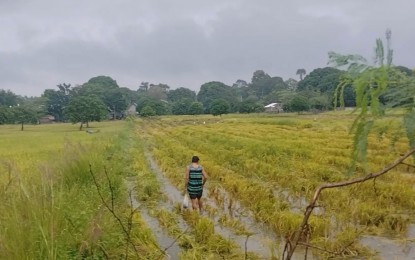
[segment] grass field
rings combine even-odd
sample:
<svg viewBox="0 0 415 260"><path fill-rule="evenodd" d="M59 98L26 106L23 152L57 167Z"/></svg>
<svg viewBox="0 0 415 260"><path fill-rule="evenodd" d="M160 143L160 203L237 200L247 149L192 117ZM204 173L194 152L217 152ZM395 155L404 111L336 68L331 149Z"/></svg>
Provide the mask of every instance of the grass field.
<svg viewBox="0 0 415 260"><path fill-rule="evenodd" d="M180 116L97 123L92 124L93 135L81 130L75 125L65 124L26 126L24 132L17 126L0 126L0 259L56 259L103 258L162 259L170 255L182 259L281 259L282 246L299 226L306 206L320 184L345 180L379 170L408 150L407 141L395 116L391 116L377 123L374 133L369 136L368 164L359 164L355 172L349 172L353 142L349 130L355 116L344 112L331 112L326 114L308 115L283 114L273 115ZM411 224L415 207L414 168L402 165L375 181L324 191L310 220L310 244L325 250L310 249L315 258L340 257L375 257L376 253L360 243L362 237L369 235L409 242L406 234ZM184 170L192 155L198 155L209 176L203 200L206 206L203 215L181 210L180 205L184 182ZM304 248L300 248L297 257L301 257ZM405 162L412 164L412 158Z"/></svg>

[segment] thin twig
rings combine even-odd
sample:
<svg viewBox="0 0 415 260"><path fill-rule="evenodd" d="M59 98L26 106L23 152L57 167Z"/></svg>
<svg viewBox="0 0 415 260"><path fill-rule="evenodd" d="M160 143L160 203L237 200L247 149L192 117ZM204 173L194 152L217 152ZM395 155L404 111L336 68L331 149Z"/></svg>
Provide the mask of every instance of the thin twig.
<svg viewBox="0 0 415 260"><path fill-rule="evenodd" d="M415 165L403 162L400 163L403 165L405 165L410 167L415 168Z"/></svg>
<svg viewBox="0 0 415 260"><path fill-rule="evenodd" d="M378 194L378 192L376 186L376 182L377 178L375 178L377 177L373 178L373 186L374 192L377 196Z"/></svg>
<svg viewBox="0 0 415 260"><path fill-rule="evenodd" d="M245 245L245 260L248 259L248 255L247 246L248 240L251 235L252 234L248 234L246 238Z"/></svg>
<svg viewBox="0 0 415 260"><path fill-rule="evenodd" d="M332 251L327 250L323 248L313 245L309 244L310 243L298 242L298 245L306 246L308 248L312 248L322 251L329 253L333 255L337 255L337 253Z"/></svg>
<svg viewBox="0 0 415 260"><path fill-rule="evenodd" d="M98 192L99 196L101 200L104 205L109 211L117 221L121 227L126 237L127 243L127 248L129 243L130 244L131 244L137 256L139 256L139 253L136 248L130 237L130 232L125 226L119 216L115 213L114 208L113 206L111 208L110 206L106 201L103 196L101 192L101 189L92 170L92 166L93 165L89 164L90 172L91 175ZM110 193L111 191L112 205L114 205L114 194L113 189L111 184L108 185L111 187ZM106 173L108 179L108 175L106 171ZM128 257L128 255L125 256Z"/></svg>
<svg viewBox="0 0 415 260"><path fill-rule="evenodd" d="M315 192L313 197L310 203L307 207L304 216L303 220L298 231L294 233L294 239L291 241L287 241L283 253L283 260L285 255L285 252L287 252L286 260L290 260L296 248L300 241L301 235L304 228L308 223L308 220L313 210L316 206L316 203L322 191L325 189L327 189L348 186L353 184L365 182L366 181L380 176L388 172L396 167L415 152L415 147L408 151L399 158L381 170L377 172L368 174L368 175L345 181L338 182L334 183L326 183L319 186Z"/></svg>

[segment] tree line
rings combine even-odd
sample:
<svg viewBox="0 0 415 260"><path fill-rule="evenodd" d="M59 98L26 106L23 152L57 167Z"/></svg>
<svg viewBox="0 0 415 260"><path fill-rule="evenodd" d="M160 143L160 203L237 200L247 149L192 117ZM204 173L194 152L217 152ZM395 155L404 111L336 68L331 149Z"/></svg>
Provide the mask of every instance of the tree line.
<svg viewBox="0 0 415 260"><path fill-rule="evenodd" d="M173 90L167 84L142 82L135 91L125 87L120 87L115 80L107 76L100 76L94 77L84 84L73 87L69 84L64 83L57 85L57 89L46 89L40 97L23 97L15 94L9 90L0 89L0 124L21 124L23 129L23 125L29 123L37 123L42 116L49 115L53 116L55 121L62 122L80 123L80 129L92 121L98 121L108 119L119 119L126 116L125 110L133 105L136 111L129 111L145 117L161 115L190 115L207 114L220 115L228 113L256 113L264 111L264 106L271 103L282 103L283 110L289 112L314 111L325 111L341 104L345 106L354 107L356 98L355 90L351 82L346 80L351 77L351 72L332 67L316 68L303 78L306 73L305 69L299 69L296 74L300 76L302 80L298 81L291 78L285 81L281 77L271 76L262 70L258 70L253 73L250 83L240 79L230 86L218 81L213 81L202 84L198 93L183 86ZM395 81L405 81L405 78L415 78L414 70L401 66L393 66L389 76L394 77ZM342 84L342 96L338 98L338 87ZM382 95L379 100L387 100Z"/></svg>

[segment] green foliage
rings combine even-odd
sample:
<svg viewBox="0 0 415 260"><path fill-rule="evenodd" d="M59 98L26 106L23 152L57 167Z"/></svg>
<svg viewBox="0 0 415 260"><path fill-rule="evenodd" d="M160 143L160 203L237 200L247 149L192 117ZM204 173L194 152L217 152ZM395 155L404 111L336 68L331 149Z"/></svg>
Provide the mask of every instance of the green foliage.
<svg viewBox="0 0 415 260"><path fill-rule="evenodd" d="M148 117L157 115L153 108L151 106L147 105L148 106L143 107L140 112L140 115L143 117Z"/></svg>
<svg viewBox="0 0 415 260"><path fill-rule="evenodd" d="M300 95L296 95L290 102L287 107L284 108L285 111L287 109L288 111L297 112L307 111L310 107L310 105L308 99L305 97Z"/></svg>
<svg viewBox="0 0 415 260"><path fill-rule="evenodd" d="M262 112L265 110L263 105L255 100L249 99L248 100L242 101L239 106L239 112L242 113L255 113Z"/></svg>
<svg viewBox="0 0 415 260"><path fill-rule="evenodd" d="M170 102L175 102L179 101L183 99L188 99L194 101L196 100L196 93L190 89L181 87L177 89L171 90L167 93L167 100Z"/></svg>
<svg viewBox="0 0 415 260"><path fill-rule="evenodd" d="M354 135L354 139L353 160L351 170L354 170L358 161L366 166L368 143L368 137L372 130L374 123L386 114L386 108L390 107L403 106L407 107L407 113L403 116L402 120L409 142L410 147L415 147L415 118L413 110L414 104L413 96L414 92L414 80L391 66L393 52L390 48L390 38L391 32L388 30L386 34L387 39L386 58L385 57L385 49L381 39L376 39L375 58L375 64L371 66L367 64L365 59L358 55L342 55L334 53L329 53L329 62L336 67L347 67L349 74L338 86L336 91L336 95L344 93L345 85L352 84L356 94L356 103L359 113L352 126L351 131Z"/></svg>
<svg viewBox="0 0 415 260"><path fill-rule="evenodd" d="M257 98L263 99L264 98L271 93L275 91L279 91L288 89L288 87L285 83L281 77L271 77L263 71L261 70L257 70L259 71L255 71L252 80L251 84L249 84L249 88Z"/></svg>
<svg viewBox="0 0 415 260"><path fill-rule="evenodd" d="M122 180L126 171L124 161L125 153L122 148L130 142L123 142L118 137L122 129L112 121L112 124L101 124L102 134L94 136L78 134L65 124L56 124L52 126L36 126L36 130L19 136L14 133L10 135L2 129L2 135L7 134L12 142L7 150L2 146L0 157L10 163L10 167L0 163L0 221L0 238L1 242L0 259L118 259L125 254L125 238L121 228L110 213L106 210L98 193L89 169L90 163L103 197L109 204L114 203L116 213L127 227L127 219L130 209L126 201L127 195L124 189ZM156 246L146 246L156 242L150 230L136 218L133 218L131 235L143 258L154 259L149 255L156 250ZM107 173L107 177L103 169L108 162ZM3 177L10 173L10 182ZM116 158L108 160L109 154ZM108 184L108 179L111 180L111 189ZM15 157L19 153L25 156ZM145 234L145 241L141 240Z"/></svg>
<svg viewBox="0 0 415 260"><path fill-rule="evenodd" d="M394 68L399 71L406 75L406 76L411 77L415 76L415 74L414 70L412 70L404 66L395 66Z"/></svg>
<svg viewBox="0 0 415 260"><path fill-rule="evenodd" d="M60 89L59 90L47 89L44 92L42 96L46 98L46 105L47 111L50 115L54 116L56 121L63 121L65 120L63 111L69 101L71 89L70 90L71 85L63 83L56 86Z"/></svg>
<svg viewBox="0 0 415 260"><path fill-rule="evenodd" d="M18 106L10 108L12 116L14 123L15 123L21 124L21 129L23 132L24 128L24 124L32 123L33 124L37 123L38 117L38 116L34 110L29 107L25 106Z"/></svg>
<svg viewBox="0 0 415 260"><path fill-rule="evenodd" d="M0 89L0 107L5 107L16 106L18 103L18 96L11 91L9 90L6 91L2 89Z"/></svg>
<svg viewBox="0 0 415 260"><path fill-rule="evenodd" d="M306 70L304 69L299 69L295 72L297 73L295 74L300 76L300 81L303 80L303 75L307 74L306 73Z"/></svg>
<svg viewBox="0 0 415 260"><path fill-rule="evenodd" d="M191 106L192 102L192 100L185 98L183 98L173 103L172 108L172 114L177 115L185 115L189 113L189 107Z"/></svg>
<svg viewBox="0 0 415 260"><path fill-rule="evenodd" d="M147 90L146 94L150 97L157 100L162 100L166 101L167 99L167 92L169 88L169 86L164 84L157 84L159 85L150 84L150 88Z"/></svg>
<svg viewBox="0 0 415 260"><path fill-rule="evenodd" d="M229 113L230 109L230 105L229 104L226 100L222 99L216 99L212 101L210 108L210 113L215 116Z"/></svg>
<svg viewBox="0 0 415 260"><path fill-rule="evenodd" d="M82 129L82 124L94 121L100 121L107 116L107 110L105 104L96 96L93 95L89 96L79 96L71 98L67 106L65 107L64 112L65 117L68 118L70 122L75 123L81 123L80 129Z"/></svg>
<svg viewBox="0 0 415 260"><path fill-rule="evenodd" d="M106 76L98 76L92 78L86 83L80 86L73 88L71 92L71 97L84 96L90 96L94 95L101 99L107 108L113 111L113 114L119 114L123 113L126 108L128 104L127 99L131 93L126 93L125 89L120 89L116 81L110 77Z"/></svg>
<svg viewBox="0 0 415 260"><path fill-rule="evenodd" d="M92 78L85 84L90 85L94 85L98 86L103 89L108 89L119 88L119 87L116 81L110 77L108 76L97 76Z"/></svg>
<svg viewBox="0 0 415 260"><path fill-rule="evenodd" d="M146 95L141 95L139 99L138 100L136 110L140 113L143 108L147 106L151 107L154 111L155 111L156 115L163 115L168 114L168 108L166 103L160 100L150 97Z"/></svg>
<svg viewBox="0 0 415 260"><path fill-rule="evenodd" d="M203 104L199 102L192 102L188 110L188 113L191 115L196 115L203 114Z"/></svg>
<svg viewBox="0 0 415 260"><path fill-rule="evenodd" d="M0 105L0 125L5 124L10 124L12 123L12 119L13 115L11 109L8 107L1 107Z"/></svg>
<svg viewBox="0 0 415 260"><path fill-rule="evenodd" d="M211 113L210 110L213 101L217 99L221 99L226 100L230 108L230 112L233 112L237 110L237 99L234 94L235 90L221 82L209 82L202 85L197 95L197 100L203 104L206 113Z"/></svg>

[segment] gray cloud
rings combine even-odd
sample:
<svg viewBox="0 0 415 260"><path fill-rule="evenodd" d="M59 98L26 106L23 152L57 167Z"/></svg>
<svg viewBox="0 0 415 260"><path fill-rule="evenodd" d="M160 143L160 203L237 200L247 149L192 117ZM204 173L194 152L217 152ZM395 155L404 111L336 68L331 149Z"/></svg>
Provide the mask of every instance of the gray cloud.
<svg viewBox="0 0 415 260"><path fill-rule="evenodd" d="M393 33L394 63L414 68L415 64L410 54L414 53L415 34L410 26L414 4L409 0L349 1L307 0L281 1L216 0L203 2L191 0L173 1L164 0L154 1L110 0L90 1L63 1L41 0L37 1L3 0L0 4L0 88L9 89L18 94L39 96L46 88L53 88L60 83L82 84L92 77L99 75L107 75L117 80L120 86L136 89L141 81L169 84L172 88L187 87L197 91L203 83L216 80L231 84L238 79L249 80L255 70L262 69L273 76L280 76L285 79L296 77L295 72L298 68L304 68L309 72L316 68L326 66L328 50L343 53L359 53L370 59L373 54L375 39L383 36L386 28L391 28Z"/></svg>

